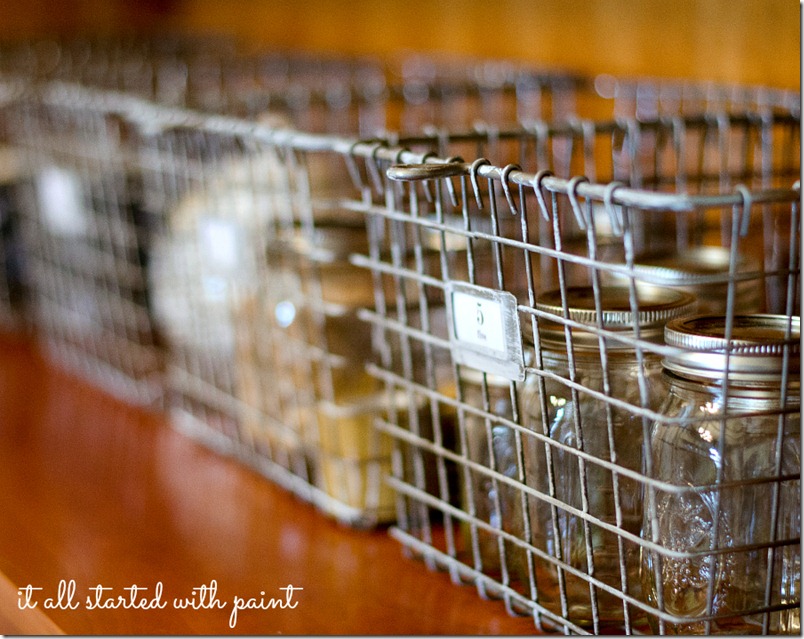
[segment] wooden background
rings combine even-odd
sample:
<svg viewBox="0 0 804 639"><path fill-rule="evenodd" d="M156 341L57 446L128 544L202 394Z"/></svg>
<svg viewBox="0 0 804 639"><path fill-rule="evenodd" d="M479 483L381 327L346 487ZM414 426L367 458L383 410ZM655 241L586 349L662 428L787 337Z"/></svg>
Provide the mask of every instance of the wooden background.
<svg viewBox="0 0 804 639"><path fill-rule="evenodd" d="M39 0L0 0L0 34L7 37L54 33L113 32L126 28L155 31L180 30L231 32L259 45L333 52L387 54L408 50L447 52L523 60L580 72L709 79L790 88L800 87L800 5L790 0L294 0Z"/></svg>

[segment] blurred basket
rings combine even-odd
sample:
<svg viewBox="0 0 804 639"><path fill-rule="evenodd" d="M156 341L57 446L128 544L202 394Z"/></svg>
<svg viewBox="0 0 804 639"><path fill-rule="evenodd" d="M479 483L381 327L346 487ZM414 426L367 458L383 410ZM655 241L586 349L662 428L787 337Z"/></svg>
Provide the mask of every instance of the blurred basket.
<svg viewBox="0 0 804 639"><path fill-rule="evenodd" d="M30 308L39 337L54 358L117 395L137 404L155 405L161 396L161 358L151 324L144 276L147 223L140 205L139 179L126 140L125 125L110 106L81 99L80 92L53 85L46 91L21 96L9 111L10 140L30 177L19 198L27 278L30 285Z"/></svg>
<svg viewBox="0 0 804 639"><path fill-rule="evenodd" d="M22 223L21 198L26 184L31 180L20 152L10 144L9 123L6 118L11 104L18 97L21 87L12 83L3 86L0 92L0 328L12 331L22 331L30 329L26 307L28 289L24 259L24 252L21 227Z"/></svg>
<svg viewBox="0 0 804 639"><path fill-rule="evenodd" d="M371 275L350 263L350 255L368 250L364 208L371 199L360 183L372 173L371 162L358 167L358 156L391 143L377 137L365 144L354 134L338 138L340 129L384 131L389 122L414 122L407 109L420 110L402 87L386 87L366 64L278 57L250 62L261 74L255 86L271 86L273 92L242 91L226 117L178 110L151 103L131 103L124 116L136 138L144 207L154 225L149 248L148 287L154 325L167 346L167 404L176 425L219 450L235 454L342 522L366 527L394 519L393 495L381 478L390 470L390 439L375 433L372 419L384 406L377 381L364 373L364 361L370 356L373 338L370 327L357 319L357 310L377 304ZM467 122L483 115L485 100L462 79L448 93L451 105L462 103ZM567 92L571 82L546 74L540 87L536 73L530 85L546 96L554 85ZM433 132L410 144L424 152L436 153L445 140ZM414 422L424 407L398 406ZM508 103L517 100L509 84L497 89Z"/></svg>

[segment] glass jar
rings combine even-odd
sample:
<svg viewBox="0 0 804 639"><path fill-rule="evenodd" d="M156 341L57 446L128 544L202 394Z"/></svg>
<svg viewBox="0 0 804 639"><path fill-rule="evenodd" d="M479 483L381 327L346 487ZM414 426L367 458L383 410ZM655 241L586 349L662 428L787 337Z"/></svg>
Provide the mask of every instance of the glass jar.
<svg viewBox="0 0 804 639"><path fill-rule="evenodd" d="M463 482L462 503L464 510L474 518L497 530L501 530L519 536L523 527L520 491L498 478L498 474L516 481L519 477L515 432L510 426L476 412L463 411L463 419L466 441L465 456L484 468L483 472L469 467L461 469ZM517 417L513 409L511 380L482 372L462 365L460 373L463 403L496 417L511 421ZM523 549L509 542L500 543L500 535L468 522L463 528L464 540L472 555L475 568L498 579L504 574L510 574L511 566L524 565Z"/></svg>
<svg viewBox="0 0 804 639"><path fill-rule="evenodd" d="M357 319L357 309L373 304L374 290L370 272L348 263L349 253L363 251L367 243L365 227L340 225L322 225L306 232L297 228L269 242L267 248L266 281L253 301L242 305L236 317L238 397L241 401L241 436L275 461L304 475L306 464L315 464L318 454L318 409L321 400L344 406L381 390L380 384L365 371L365 362L371 357L372 337L370 325Z"/></svg>
<svg viewBox="0 0 804 639"><path fill-rule="evenodd" d="M733 320L728 361L725 316L697 316L668 323L665 342L682 350L664 359L664 374L669 383L669 393L651 430L649 469L658 484L647 485L642 536L659 546L643 548L641 566L644 596L648 604L675 618L660 625L658 615L649 616L654 630L670 634L733 634L800 633L800 413L799 360L800 318L768 315L737 315ZM766 616L756 612L764 606L789 605ZM790 328L791 338L785 341L786 329ZM701 618L713 616L711 623Z"/></svg>
<svg viewBox="0 0 804 639"><path fill-rule="evenodd" d="M280 234L266 245L266 278L254 302L242 305L237 316L237 375L241 439L257 452L321 489L326 497L318 500L330 514L359 526L392 521L395 515L393 494L381 478L391 470L391 436L375 432L375 418L397 413L398 426L432 438L432 420L421 411L422 397L405 396L406 408L389 398L385 383L368 372L366 364L380 359L374 348L387 347L390 371L400 375L406 372L411 381L426 383L426 373L419 364L425 360L424 344L406 333L421 329L422 315L412 278L376 278L371 270L351 263L350 255L368 253L369 243L365 225L327 221L310 228L294 228ZM384 300L385 317L393 321L405 316L406 336L387 328L384 341L377 339L379 328L360 318L360 309L373 309L378 296ZM445 306L430 304L427 309L428 329L447 335ZM434 455L424 452L416 458L422 461L424 486L430 486L436 474ZM436 382L433 387L438 388L440 361L431 356ZM401 297L408 306L395 306ZM411 363L409 371L403 370L404 361ZM406 480L414 476L406 467Z"/></svg>
<svg viewBox="0 0 804 639"><path fill-rule="evenodd" d="M601 522L638 536L642 518L640 481L616 471L620 468L641 472L644 419L633 407L658 408L664 390L658 384L662 367L656 353L643 349L639 358L634 346L607 336L603 353L599 337L582 327L600 325L605 329L633 339L638 324L640 340L660 342L664 322L694 310L695 300L689 293L659 288L637 295L638 313L631 312L628 288L604 287L600 289L601 313L597 312L592 288L566 288L566 318L584 326L569 328L569 340L562 323L539 320L535 352L536 368L546 375L531 375L523 400L525 425L549 439L523 438L526 483L555 502L530 495L527 503L532 545L556 561L534 555L536 601L550 611L583 627L594 626L599 631L621 627L626 619L623 599L564 569L565 565L632 596L638 584L638 545L596 523ZM535 308L560 316L564 314L560 290L542 295ZM595 522L578 515L576 510L588 514ZM617 465L607 468L600 461Z"/></svg>
<svg viewBox="0 0 804 639"><path fill-rule="evenodd" d="M697 311L701 313L726 314L730 258L730 248L718 246L699 246L686 249L680 252L658 252L637 257L634 267L634 278L637 288L648 290L654 286L678 288L694 295L698 301ZM755 259L745 255L738 255L736 261L736 272L742 279L735 279L733 309L740 313L756 313L762 310L764 303L764 283L761 264ZM622 273L603 272L604 277L619 285L627 284L628 276Z"/></svg>

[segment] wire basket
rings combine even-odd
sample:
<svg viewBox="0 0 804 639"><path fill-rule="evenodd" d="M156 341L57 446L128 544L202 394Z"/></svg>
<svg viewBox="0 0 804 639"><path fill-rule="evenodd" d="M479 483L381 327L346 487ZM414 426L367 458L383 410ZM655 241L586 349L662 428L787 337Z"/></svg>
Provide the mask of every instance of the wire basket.
<svg viewBox="0 0 804 639"><path fill-rule="evenodd" d="M155 204L148 212L141 207L142 177L136 160L138 139L124 113L140 98L151 104L194 106L203 111L229 112L257 122L266 109L284 124L330 131L383 128L385 111L401 112L388 104L405 99L403 90L387 91L381 70L371 61L275 55L247 58L227 49L217 56L195 41L178 40L171 44L147 42L35 42L4 51L3 138L8 146L8 177L4 179L2 215L2 298L4 323L15 328L26 322L37 326L53 355L119 396L140 404L159 405L164 384L160 382L164 349L153 323L146 289L150 242L161 211ZM21 304L29 287L32 299L27 307Z"/></svg>
<svg viewBox="0 0 804 639"><path fill-rule="evenodd" d="M800 123L795 113L727 112L558 123L470 136L477 152L459 158L418 156L396 148L374 154L387 177L378 191L383 199L365 212L374 230L368 253L351 259L393 285L396 304L359 313L382 334L379 362L368 366L394 400L376 426L395 441L391 484L398 495L398 521L391 534L430 566L448 570L457 583L473 583L482 596L502 599L510 613L532 615L538 628L573 633L799 633L800 596L800 440L798 403ZM717 387L693 416L663 413L662 400ZM745 393L766 374L745 363L746 343L775 371L770 395ZM677 329L664 342L665 323L692 322L698 308L711 323L694 340ZM704 454L692 455L689 441L667 448L667 433L687 431L690 419ZM400 394L412 407L426 406L425 417L417 422L396 418ZM735 359L706 370L703 360L730 347ZM396 257L409 251L434 258L404 263ZM761 523L752 515L770 503Z"/></svg>
<svg viewBox="0 0 804 639"><path fill-rule="evenodd" d="M235 454L340 521L360 527L390 522L395 516L393 494L381 479L390 472L391 439L375 432L372 417L385 408L380 384L363 370L375 340L370 326L358 320L357 311L378 304L371 273L350 263L350 255L367 252L369 243L364 210L374 196L363 185L383 178L372 168L371 153L389 145L389 139L375 138L366 143L354 136L303 132L284 126L297 117L277 100L279 108L256 119L204 116L152 106L131 117L141 132L139 143L146 209L157 213L159 221L149 265L149 289L155 318L169 347L168 382L172 419L181 429L220 450ZM385 94L381 107L396 118L406 107L404 90ZM422 152L436 154L444 139L431 133L410 143ZM460 97L470 102L467 118L479 114L476 92ZM355 101L359 121L365 107L376 108L371 101ZM424 406L414 409L409 418L417 419Z"/></svg>
<svg viewBox="0 0 804 639"><path fill-rule="evenodd" d="M363 369L366 360L390 347L401 357L398 344L387 345L358 315L365 308L402 309L414 323L421 301L397 293L391 273L371 277L354 262L354 256L369 252L374 232L387 240L389 231L366 222L383 193L383 179L378 166L403 136L405 146L422 154L471 154L483 147L496 154L521 153L540 136L511 130L501 124L478 126L479 119L496 112L505 118L518 118L525 102L537 113L571 102L573 79L525 72L510 66L494 85L468 83L469 71L426 74L378 94L372 77L368 100L359 81L346 102L332 101L331 75L296 60L311 78L298 90L304 100L286 99L277 93L262 96L263 113L250 102L250 116L212 117L157 108L145 109L134 118L142 132L140 162L147 208L160 220L149 269L149 289L156 321L169 345L168 384L173 423L216 448L237 455L332 516L351 525L370 526L395 520L394 497L381 478L391 470L391 439L372 430L374 414L392 409L401 419L435 434L427 401L411 404L403 393L394 394L390 407L381 385ZM432 228L424 252L412 243L387 245L384 255L435 274L443 256ZM368 140L332 133L350 121L381 133ZM568 140L555 142L555 157L564 157L585 125L569 125ZM446 330L444 300L419 330ZM414 128L424 122L433 124L418 136L386 133L389 122ZM405 468L435 481L436 466L415 463ZM438 118L448 116L466 128L451 133ZM311 131L298 131L299 122L306 122ZM274 59L268 66L288 68Z"/></svg>
<svg viewBox="0 0 804 639"><path fill-rule="evenodd" d="M29 178L17 199L21 212L21 230L27 280L30 286L29 305L38 336L52 357L118 396L137 404L156 405L161 394L161 357L152 327L144 275L147 220L141 207L139 182L125 137L124 124L109 107L80 100L79 93L55 86L35 95L27 92L14 103L8 114L12 146L20 156Z"/></svg>

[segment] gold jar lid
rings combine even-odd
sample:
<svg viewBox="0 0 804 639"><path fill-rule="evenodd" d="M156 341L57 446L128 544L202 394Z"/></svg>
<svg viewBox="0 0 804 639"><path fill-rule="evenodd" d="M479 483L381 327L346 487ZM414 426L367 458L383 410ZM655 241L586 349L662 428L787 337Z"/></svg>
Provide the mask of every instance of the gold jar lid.
<svg viewBox="0 0 804 639"><path fill-rule="evenodd" d="M695 310L696 304L694 296L683 291L658 287L643 291L636 290L637 312L632 311L629 287L605 286L600 288L600 318L595 303L593 287L567 287L563 297L566 301L568 320L596 328L600 322L604 330L633 334L636 326L640 327L640 338L656 341L660 341L664 326L669 320L689 314ZM562 291L557 289L540 296L535 306L537 310L563 316ZM539 332L542 340L552 343L565 344L564 324L540 319ZM574 326L571 330L574 347L594 349L599 348L598 335ZM632 349L632 346L618 340L609 340L606 346L615 349Z"/></svg>
<svg viewBox="0 0 804 639"><path fill-rule="evenodd" d="M666 357L662 365L681 376L714 379L722 379L728 368L729 379L741 382L765 384L780 381L784 371L785 361L784 355L787 351L787 371L793 381L798 381L800 365L800 318L781 315L755 314L751 315L737 315L733 317L731 339L726 339L726 315L699 315L677 319L668 323L665 329L665 340L668 345L684 349L677 354Z"/></svg>

